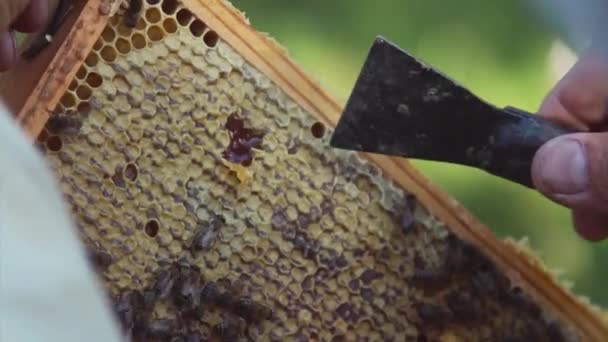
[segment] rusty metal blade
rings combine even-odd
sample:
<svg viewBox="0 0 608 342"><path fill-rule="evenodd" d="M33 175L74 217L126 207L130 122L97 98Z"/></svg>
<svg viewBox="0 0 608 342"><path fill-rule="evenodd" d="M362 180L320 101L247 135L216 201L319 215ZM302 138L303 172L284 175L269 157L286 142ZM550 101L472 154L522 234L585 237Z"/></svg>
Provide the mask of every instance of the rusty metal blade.
<svg viewBox="0 0 608 342"><path fill-rule="evenodd" d="M330 142L336 148L466 165L482 169L493 174L532 188L530 169L535 152L549 139L575 131L555 125L537 116L512 107L498 108L484 101L445 75L383 38L378 36L372 47Z"/></svg>

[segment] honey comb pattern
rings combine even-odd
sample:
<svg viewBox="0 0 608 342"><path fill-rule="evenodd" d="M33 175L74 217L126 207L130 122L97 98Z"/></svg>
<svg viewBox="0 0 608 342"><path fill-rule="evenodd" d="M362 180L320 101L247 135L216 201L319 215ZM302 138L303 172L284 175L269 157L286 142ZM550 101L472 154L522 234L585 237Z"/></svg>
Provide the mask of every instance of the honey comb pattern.
<svg viewBox="0 0 608 342"><path fill-rule="evenodd" d="M130 291L150 289L159 273L172 263L194 265L203 282L240 284L241 294L273 310L270 318L247 326L240 339L287 341L420 341L577 340L577 334L542 310L502 275L482 254L459 240L412 197L385 180L378 169L349 152L328 148L329 129L321 139L311 133L315 120L176 0L148 0L134 29L123 24L124 8L112 17L37 141L56 173L85 243L92 249L103 251L109 258L100 274L109 295L117 299ZM202 305L203 314L186 324L173 304L162 302L149 308L152 318L172 321L171 337L222 338L221 324L228 315L220 306ZM264 131L264 137L250 167L232 164L221 157L231 138L224 126L231 113L243 118L247 126ZM205 232L205 247L192 249L192 242L200 231Z"/></svg>

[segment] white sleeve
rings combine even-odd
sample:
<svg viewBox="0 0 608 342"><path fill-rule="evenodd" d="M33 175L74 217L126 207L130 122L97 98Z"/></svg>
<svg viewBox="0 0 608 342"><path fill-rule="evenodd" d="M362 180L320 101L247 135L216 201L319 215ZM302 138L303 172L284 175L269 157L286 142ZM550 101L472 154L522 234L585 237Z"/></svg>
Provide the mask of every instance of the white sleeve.
<svg viewBox="0 0 608 342"><path fill-rule="evenodd" d="M85 253L52 174L44 159L29 141L0 102L0 341L62 341L100 341L107 342L120 340L117 327L112 316L104 293L85 257Z"/></svg>

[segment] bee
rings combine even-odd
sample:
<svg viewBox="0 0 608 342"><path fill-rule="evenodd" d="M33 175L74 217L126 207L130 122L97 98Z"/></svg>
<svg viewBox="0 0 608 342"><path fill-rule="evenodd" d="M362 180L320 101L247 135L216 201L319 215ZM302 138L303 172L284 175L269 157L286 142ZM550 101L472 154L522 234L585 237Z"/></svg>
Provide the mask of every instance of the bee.
<svg viewBox="0 0 608 342"><path fill-rule="evenodd" d="M400 226L402 233L407 234L413 231L416 223L414 214L416 206L416 200L415 196L411 195L406 197L405 204L400 218L399 219Z"/></svg>
<svg viewBox="0 0 608 342"><path fill-rule="evenodd" d="M375 270L371 269L367 269L360 275L360 279L364 285L369 285L374 281L378 279L382 279L384 276L384 274Z"/></svg>
<svg viewBox="0 0 608 342"><path fill-rule="evenodd" d="M525 293L518 287L514 287L506 296L508 301L512 306L517 308L520 312L526 312L535 318L541 317L542 311L540 307L535 303L531 301Z"/></svg>
<svg viewBox="0 0 608 342"><path fill-rule="evenodd" d="M125 188L126 186L126 182L123 173L123 169L121 165L117 165L115 169L115 173L111 177L112 180L115 185L121 188Z"/></svg>
<svg viewBox="0 0 608 342"><path fill-rule="evenodd" d="M220 290L218 287L217 283L216 283L212 281L208 281L203 287L201 291L201 302L206 303L215 304L221 294Z"/></svg>
<svg viewBox="0 0 608 342"><path fill-rule="evenodd" d="M206 251L212 249L217 239L217 231L211 226L207 227L202 227L196 232L191 241L190 250L193 254L200 251Z"/></svg>
<svg viewBox="0 0 608 342"><path fill-rule="evenodd" d="M505 276L496 272L495 266L487 261L482 263L478 270L473 274L471 282L473 291L478 294L487 294L495 296L502 300L507 299L509 294L510 280Z"/></svg>
<svg viewBox="0 0 608 342"><path fill-rule="evenodd" d="M421 320L425 323L429 323L435 325L439 325L444 324L448 322L452 319L453 315L451 311L444 307L436 305L425 303L421 303L416 309L418 315Z"/></svg>
<svg viewBox="0 0 608 342"><path fill-rule="evenodd" d="M129 330L132 328L134 320L134 310L132 306L131 299L127 294L122 294L122 295L114 299L114 311L116 314L121 325L124 330Z"/></svg>
<svg viewBox="0 0 608 342"><path fill-rule="evenodd" d="M170 338L173 332L177 328L174 321L166 319L160 319L152 321L147 324L146 332L146 336L149 338L164 340Z"/></svg>
<svg viewBox="0 0 608 342"><path fill-rule="evenodd" d="M127 291L114 300L114 310L125 332L129 335L140 335L144 329L144 323L147 321L149 310L145 309L144 299L141 293L137 291Z"/></svg>
<svg viewBox="0 0 608 342"><path fill-rule="evenodd" d="M482 310L481 306L479 302L475 301L469 293L458 291L460 292L454 292L447 294L445 298L449 309L451 310L455 318L462 321L472 321L478 319L482 314Z"/></svg>
<svg viewBox="0 0 608 342"><path fill-rule="evenodd" d="M287 147L287 153L291 155L296 154L299 148L299 143L301 142L297 139L292 139Z"/></svg>
<svg viewBox="0 0 608 342"><path fill-rule="evenodd" d="M494 276L491 272L485 271L479 271L473 275L472 282L472 288L475 293L482 294L494 294L497 290L497 285L496 280Z"/></svg>
<svg viewBox="0 0 608 342"><path fill-rule="evenodd" d="M195 304L194 302L182 307L178 314L180 321L197 321L203 317L205 311L205 307L203 305L200 301L200 297L198 297Z"/></svg>
<svg viewBox="0 0 608 342"><path fill-rule="evenodd" d="M566 338L559 323L557 322L551 322L547 328L548 328L548 336L550 341L566 341Z"/></svg>
<svg viewBox="0 0 608 342"><path fill-rule="evenodd" d="M130 0L128 9L127 9L124 17L124 21L127 26L132 28L136 27L140 17L142 11L143 5L143 0Z"/></svg>
<svg viewBox="0 0 608 342"><path fill-rule="evenodd" d="M87 251L88 257L91 263L97 270L101 271L105 271L113 262L113 258L111 254L103 250L98 249L88 248Z"/></svg>
<svg viewBox="0 0 608 342"><path fill-rule="evenodd" d="M178 311L178 318L187 320L194 319L199 319L203 314L203 309L200 298L201 288L201 273L199 268L193 265L186 264L183 259L174 263L171 268L160 273L155 284L155 292L160 294L164 297L171 295L170 300Z"/></svg>
<svg viewBox="0 0 608 342"><path fill-rule="evenodd" d="M490 267L487 265L487 261L477 248L467 242L460 240L454 235L450 234L447 239L447 245L448 256L445 261L445 268L449 270L453 273L467 273L470 271L485 267Z"/></svg>
<svg viewBox="0 0 608 342"><path fill-rule="evenodd" d="M312 241L308 240L306 236L302 234L297 234L294 239L294 247L300 251L305 258L310 259L314 259L318 253L320 249L320 247Z"/></svg>
<svg viewBox="0 0 608 342"><path fill-rule="evenodd" d="M143 298L143 303L145 308L153 308L158 298L158 297L155 291L151 290L144 290L142 294Z"/></svg>
<svg viewBox="0 0 608 342"><path fill-rule="evenodd" d="M445 286L450 278L450 274L444 269L439 268L437 269L422 269L416 268L412 277L412 281L415 286L428 287L432 288Z"/></svg>
<svg viewBox="0 0 608 342"><path fill-rule="evenodd" d="M47 122L46 128L50 133L55 134L77 134L82 126L82 120L75 115L76 114L57 113L50 116Z"/></svg>
<svg viewBox="0 0 608 342"><path fill-rule="evenodd" d="M249 298L245 297L241 297L234 303L233 308L235 314L242 318L247 322L254 323L258 323L262 321L270 318L272 314L272 309Z"/></svg>
<svg viewBox="0 0 608 342"><path fill-rule="evenodd" d="M176 306L183 309L193 309L198 307L200 303L200 273L195 270L189 269L182 269L176 278L172 293L173 293L173 301Z"/></svg>
<svg viewBox="0 0 608 342"><path fill-rule="evenodd" d="M175 272L169 269L165 269L159 273L153 286L153 289L156 293L159 299L163 299L168 297L172 290L175 283Z"/></svg>
<svg viewBox="0 0 608 342"><path fill-rule="evenodd" d="M245 322L242 318L231 315L226 315L221 322L214 326L213 330L216 335L223 341L236 341L239 337L243 335L245 330Z"/></svg>
<svg viewBox="0 0 608 342"><path fill-rule="evenodd" d="M242 295L244 291L244 285L241 279L231 281L225 278L221 278L216 281L211 281L205 284L201 292L201 302L215 305L223 309L234 313L238 308L239 300L243 297Z"/></svg>
<svg viewBox="0 0 608 342"><path fill-rule="evenodd" d="M198 230L194 235L191 241L190 246L190 250L193 254L199 251L205 251L213 248L217 238L217 233L224 222L222 217L218 216L214 216L207 225L201 225Z"/></svg>
<svg viewBox="0 0 608 342"><path fill-rule="evenodd" d="M563 339L552 339L557 336L551 336L551 339L547 338L550 337L551 333L546 331L546 328L541 325L534 322L527 322L523 327L521 332L522 340L527 341L563 341Z"/></svg>
<svg viewBox="0 0 608 342"><path fill-rule="evenodd" d="M199 342L203 341L203 340L202 336L198 333L193 333L195 332L188 334L185 341L188 342Z"/></svg>
<svg viewBox="0 0 608 342"><path fill-rule="evenodd" d="M200 268L194 264L190 263L190 262L186 256L183 256L173 262L172 266L180 272L187 272L192 271L200 273Z"/></svg>

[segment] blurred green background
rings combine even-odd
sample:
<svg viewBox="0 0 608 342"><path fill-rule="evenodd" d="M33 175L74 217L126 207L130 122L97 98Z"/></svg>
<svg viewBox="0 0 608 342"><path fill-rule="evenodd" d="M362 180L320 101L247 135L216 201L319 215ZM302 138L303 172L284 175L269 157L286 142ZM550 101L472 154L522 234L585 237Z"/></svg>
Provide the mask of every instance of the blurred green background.
<svg viewBox="0 0 608 342"><path fill-rule="evenodd" d="M346 101L375 35L382 35L448 74L483 98L499 106L511 105L534 112L552 86L574 61L575 55L561 44L549 26L521 0L498 1L476 0L447 1L443 0L334 0L330 1L312 0L232 0L234 5L245 12L257 29L270 34L288 49L294 59L342 101ZM529 237L531 244L550 267L563 271L562 278L572 282L577 293L588 296L597 304L608 307L608 297L603 288L603 282L607 277L602 260L608 255L608 243L591 243L581 240L573 231L569 212L545 199L534 192L506 182L474 169L443 164L415 161L416 165L429 177L449 192L500 236Z"/></svg>

